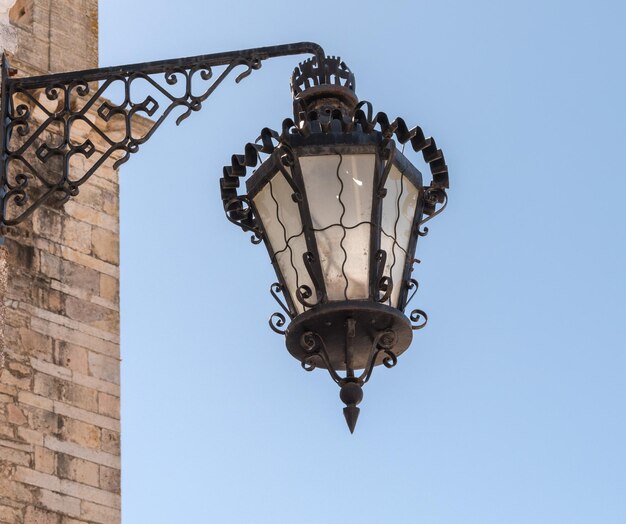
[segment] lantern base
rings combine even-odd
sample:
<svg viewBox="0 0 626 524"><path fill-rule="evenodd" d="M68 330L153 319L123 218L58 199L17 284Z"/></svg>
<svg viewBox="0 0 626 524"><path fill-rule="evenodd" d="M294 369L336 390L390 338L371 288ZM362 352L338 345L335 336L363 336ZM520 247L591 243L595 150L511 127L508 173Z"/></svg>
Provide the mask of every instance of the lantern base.
<svg viewBox="0 0 626 524"><path fill-rule="evenodd" d="M311 360L311 353L307 350L306 343L303 339L307 333L313 333L324 342L327 357L333 369L339 371L366 369L373 350L372 345L376 337L382 332L393 331L396 336L395 342L389 350L397 356L403 353L409 346L412 340L412 328L409 319L400 311L387 305L366 301L342 301L318 305L294 318L286 331L286 346L291 355L300 361ZM311 361L315 367L327 369L328 367L322 358L318 356ZM380 353L373 365L383 364L384 355Z"/></svg>

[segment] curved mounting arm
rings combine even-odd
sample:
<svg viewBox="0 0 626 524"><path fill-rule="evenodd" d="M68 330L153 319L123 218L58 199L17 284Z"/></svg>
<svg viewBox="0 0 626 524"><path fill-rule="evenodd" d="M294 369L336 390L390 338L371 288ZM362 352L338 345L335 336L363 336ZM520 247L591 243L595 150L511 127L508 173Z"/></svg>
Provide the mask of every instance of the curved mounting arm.
<svg viewBox="0 0 626 524"><path fill-rule="evenodd" d="M42 204L50 200L64 202L79 193L79 187L109 158L115 159L114 168L123 163L145 143L171 112L181 106L182 112L175 121L178 125L193 112L201 109L203 103L234 69L241 65L246 68L234 79L237 83L261 66L263 60L289 55L312 54L323 60L324 50L316 43L302 42L290 44L226 52L185 58L31 77L11 78L11 70L5 56L2 63L2 89L0 115L0 226L10 226L20 223ZM93 157L88 168L72 178L71 173L74 163ZM225 66L222 71L214 76L212 67ZM116 103L102 97L117 95Z"/></svg>

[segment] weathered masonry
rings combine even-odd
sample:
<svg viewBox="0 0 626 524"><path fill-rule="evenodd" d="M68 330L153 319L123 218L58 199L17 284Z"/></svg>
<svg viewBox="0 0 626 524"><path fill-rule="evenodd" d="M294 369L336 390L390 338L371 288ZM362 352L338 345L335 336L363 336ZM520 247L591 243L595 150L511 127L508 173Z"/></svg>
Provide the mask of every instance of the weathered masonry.
<svg viewBox="0 0 626 524"><path fill-rule="evenodd" d="M120 522L119 280L118 175L110 159L81 189L81 197L60 205L46 205L25 222L4 232L4 242L0 250L0 524L68 524ZM98 0L0 0L0 43L18 77L98 67ZM89 161L83 158L73 169L87 169ZM100 148L98 136L88 136Z"/></svg>

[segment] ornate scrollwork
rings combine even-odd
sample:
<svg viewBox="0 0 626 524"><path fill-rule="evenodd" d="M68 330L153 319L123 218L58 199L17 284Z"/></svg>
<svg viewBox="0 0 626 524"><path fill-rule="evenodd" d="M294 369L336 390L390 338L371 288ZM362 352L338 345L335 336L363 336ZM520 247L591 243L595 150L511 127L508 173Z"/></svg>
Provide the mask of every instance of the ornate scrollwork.
<svg viewBox="0 0 626 524"><path fill-rule="evenodd" d="M410 279L409 279L406 285L407 291L411 291L412 289L412 292L407 299L404 305L404 309L409 304L416 294L419 287L419 283L416 279L412 278Z"/></svg>
<svg viewBox="0 0 626 524"><path fill-rule="evenodd" d="M280 328L286 325L286 320L285 316L281 313L275 311L270 317L268 322L271 329L276 333L282 335L286 334L286 330Z"/></svg>
<svg viewBox="0 0 626 524"><path fill-rule="evenodd" d="M393 281L391 276L384 276L384 272L387 258L387 254L385 250L379 249L375 255L376 271L374 297L377 302L383 303L390 299L393 288Z"/></svg>
<svg viewBox="0 0 626 524"><path fill-rule="evenodd" d="M337 384L342 385L344 380L334 369L332 365L323 339L318 333L311 331L307 331L302 334L300 338L300 344L307 354L301 363L302 368L310 372L317 368L315 361L317 359L321 359L332 378Z"/></svg>
<svg viewBox="0 0 626 524"><path fill-rule="evenodd" d="M363 385L369 381L378 358L381 353L384 355L382 362L385 367L390 368L395 366L397 362L397 357L392 350L397 342L397 334L392 330L385 330L378 333L373 340L372 347L368 363L361 375L357 380L360 385Z"/></svg>
<svg viewBox="0 0 626 524"><path fill-rule="evenodd" d="M350 382L354 382L361 386L368 382L373 372L373 370L381 355L383 356L381 363L387 368L393 368L397 363L397 356L393 351L398 339L395 331L389 329L378 332L375 336L372 342L371 350L367 364L359 376L349 376L341 377L332 365L323 339L318 333L311 331L304 332L300 338L300 346L305 350L306 355L301 362L301 366L307 371L312 371L317 368L316 360L321 360L335 382L340 386Z"/></svg>
<svg viewBox="0 0 626 524"><path fill-rule="evenodd" d="M309 286L305 285L300 285L296 291L296 297L301 304L307 307L311 308L315 307L318 303L307 300L313 297L313 291Z"/></svg>
<svg viewBox="0 0 626 524"><path fill-rule="evenodd" d="M309 354L301 361L301 365L307 372L313 371L317 367L314 360L320 351L315 349L318 346L317 339L322 339L316 333L310 331L303 333L300 339L300 346Z"/></svg>
<svg viewBox="0 0 626 524"><path fill-rule="evenodd" d="M412 329L415 330L423 329L427 325L428 318L427 314L423 311L419 309L415 309L410 312L409 318L414 325L412 325Z"/></svg>
<svg viewBox="0 0 626 524"><path fill-rule="evenodd" d="M383 352L386 356L383 362L386 367L393 367L397 361L396 355L391 351L397 343L397 334L392 330L388 329L378 334L375 339L373 345L377 352L378 353Z"/></svg>
<svg viewBox="0 0 626 524"><path fill-rule="evenodd" d="M429 231L428 227L423 227L425 223L426 223L444 211L447 205L447 194L444 189L433 187L429 187L424 192L424 211L428 216L419 222L417 234L422 237L427 235ZM436 208L438 204L440 207Z"/></svg>
<svg viewBox="0 0 626 524"><path fill-rule="evenodd" d="M283 285L275 281L270 287L270 292L272 296L276 301L284 312L291 318L293 318L292 314L285 303L278 295L278 293L284 294L285 290Z"/></svg>
<svg viewBox="0 0 626 524"><path fill-rule="evenodd" d="M224 203L224 207L226 216L229 221L247 231L249 231L253 233L250 239L253 244L257 245L262 242L263 236L261 229L253 218L253 209L247 195L239 195ZM247 225L249 224L256 224L254 225Z"/></svg>
<svg viewBox="0 0 626 524"><path fill-rule="evenodd" d="M177 111L176 125L202 108L202 104L229 75L243 67L235 79L237 83L261 67L262 60L278 56L307 53L323 55L323 50L315 43L302 43L252 49L157 62L24 78L10 78L7 60L3 57L2 78L0 189L2 215L0 225L14 225L24 220L40 205L52 199L63 201L78 194L80 185L87 181L105 161L112 160L116 169L143 145L171 113ZM90 159L87 169L79 169L80 175L74 175L72 165ZM253 230L255 241L260 241L259 231ZM221 66L223 70L214 73L214 68Z"/></svg>
<svg viewBox="0 0 626 524"><path fill-rule="evenodd" d="M387 276L383 276L378 282L378 290L381 294L377 301L383 303L390 299L393 289L393 282L392 278Z"/></svg>
<svg viewBox="0 0 626 524"><path fill-rule="evenodd" d="M315 289L316 301L310 301L314 294L312 289L306 285L300 285L296 291L296 297L300 303L307 307L312 308L318 305L322 300L323 295L317 280L313 267L315 260L313 253L307 251L303 255L303 261L310 280L312 282Z"/></svg>

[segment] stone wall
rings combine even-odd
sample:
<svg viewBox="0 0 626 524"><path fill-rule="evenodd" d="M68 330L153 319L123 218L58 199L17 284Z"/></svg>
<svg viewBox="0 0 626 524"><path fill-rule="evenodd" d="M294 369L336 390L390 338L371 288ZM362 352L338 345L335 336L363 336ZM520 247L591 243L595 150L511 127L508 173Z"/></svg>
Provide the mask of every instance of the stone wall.
<svg viewBox="0 0 626 524"><path fill-rule="evenodd" d="M5 231L4 246L0 247L0 342L0 524L67 524L120 522L120 412L118 175L109 161L81 189L80 194L62 207L44 206L23 224ZM97 67L97 0L0 0L0 43L20 76Z"/></svg>

